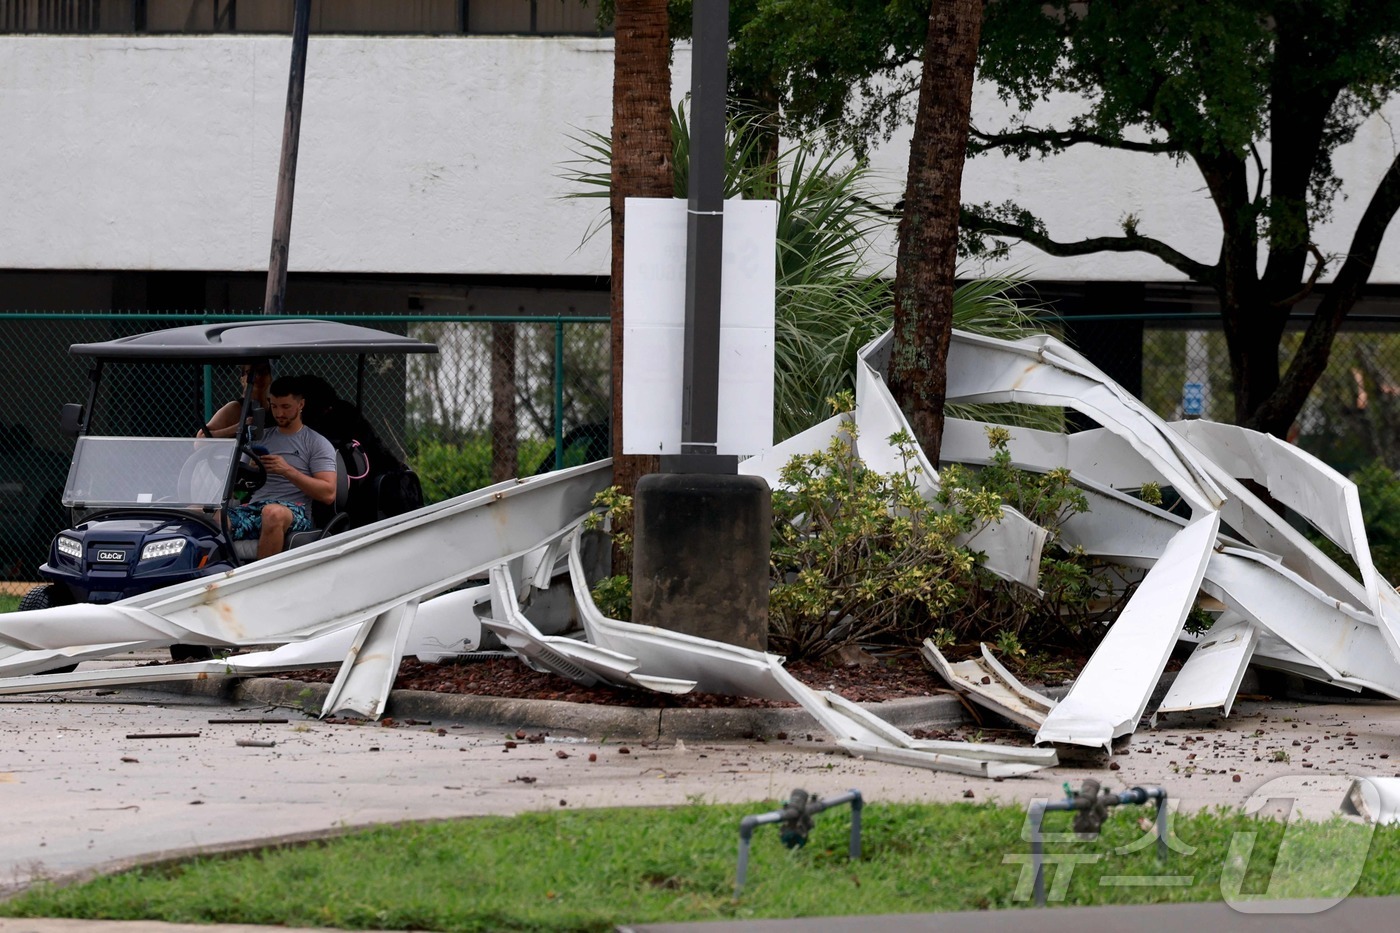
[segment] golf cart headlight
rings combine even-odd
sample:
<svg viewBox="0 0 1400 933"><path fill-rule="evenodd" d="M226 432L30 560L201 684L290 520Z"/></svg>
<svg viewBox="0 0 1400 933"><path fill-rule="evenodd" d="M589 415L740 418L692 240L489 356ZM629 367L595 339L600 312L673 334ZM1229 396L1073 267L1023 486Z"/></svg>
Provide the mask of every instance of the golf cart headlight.
<svg viewBox="0 0 1400 933"><path fill-rule="evenodd" d="M186 540L182 538L151 542L143 548L140 560L145 560L172 556L180 553L186 545Z"/></svg>
<svg viewBox="0 0 1400 933"><path fill-rule="evenodd" d="M56 542L57 549L60 554L75 559L80 559L83 553L81 544L74 539L64 536L58 536Z"/></svg>

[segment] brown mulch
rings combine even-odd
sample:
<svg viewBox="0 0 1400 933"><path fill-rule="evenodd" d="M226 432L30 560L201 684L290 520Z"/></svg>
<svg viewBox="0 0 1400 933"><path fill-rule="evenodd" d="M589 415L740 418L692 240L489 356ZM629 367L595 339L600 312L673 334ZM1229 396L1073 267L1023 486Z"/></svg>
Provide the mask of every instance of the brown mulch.
<svg viewBox="0 0 1400 933"><path fill-rule="evenodd" d="M643 708L773 708L796 706L790 702L709 694L666 695L640 690L633 691L606 687L584 687L558 675L536 672L510 656L432 665L407 656L403 661L393 688L437 692L526 699L540 699ZM879 702L896 698L929 696L948 692L947 687L916 653L888 656L859 667L795 661L786 669L805 684L816 689L830 690L854 702ZM335 678L335 669L313 669L280 676L306 681L329 682Z"/></svg>

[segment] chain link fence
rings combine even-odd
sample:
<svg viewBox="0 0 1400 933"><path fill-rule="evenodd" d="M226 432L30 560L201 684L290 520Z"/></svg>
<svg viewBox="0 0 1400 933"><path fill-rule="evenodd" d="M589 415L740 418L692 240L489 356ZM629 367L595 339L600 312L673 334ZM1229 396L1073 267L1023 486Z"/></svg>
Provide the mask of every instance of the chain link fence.
<svg viewBox="0 0 1400 933"><path fill-rule="evenodd" d="M1393 471L1400 466L1400 331L1393 320L1384 318L1350 319L1336 338L1327 369L1312 391L1289 436L1298 446L1346 474L1378 461ZM1227 345L1216 315L1191 315L1168 319L1143 319L1142 398L1156 413L1169 420L1195 416L1225 422L1235 421ZM1287 366L1302 337L1301 328L1285 333L1280 350L1280 368Z"/></svg>
<svg viewBox="0 0 1400 933"><path fill-rule="evenodd" d="M427 501L438 501L508 478L598 459L608 454L610 362L608 321L598 317L463 317L420 315L326 315L434 342L440 354L371 359L363 378L363 413L382 442L419 474ZM57 430L61 404L87 400L87 363L68 354L68 347L183 324L254 316L86 313L0 314L0 580L32 580L54 534L69 522L60 500L73 444ZM1302 448L1347 474L1376 461L1393 470L1400 467L1400 332L1387 320L1351 320L1336 341L1330 364L1300 416L1294 437ZM1142 399L1169 421L1190 415L1230 422L1234 408L1225 339L1213 314L1156 318L1109 316L1073 320L1078 334L1103 322L1141 324L1140 348L1123 343L1121 366L1097 357L1095 361L1129 385L1140 363ZM149 436L190 436L211 413L240 392L237 366L149 365L107 368L93 432ZM355 357L287 357L275 361L276 375L321 375L342 399L355 400L358 380ZM1302 332L1289 332L1280 358L1286 362Z"/></svg>
<svg viewBox="0 0 1400 933"><path fill-rule="evenodd" d="M512 476L531 474L607 456L610 403L609 326L606 317L465 317L394 315L324 315L324 319L348 321L437 343L439 354L370 357L361 381L355 356L286 356L274 361L274 375L314 375L323 378L340 398L353 402L362 384L362 413L384 446L418 472L427 502L440 501ZM69 517L60 500L74 443L59 432L59 410L64 403L88 400L88 360L69 355L68 347L186 324L255 318L251 315L73 313L0 313L0 580L33 580L55 533L68 525ZM192 436L215 410L241 393L238 367L191 364L109 364L104 371L90 432L136 436Z"/></svg>

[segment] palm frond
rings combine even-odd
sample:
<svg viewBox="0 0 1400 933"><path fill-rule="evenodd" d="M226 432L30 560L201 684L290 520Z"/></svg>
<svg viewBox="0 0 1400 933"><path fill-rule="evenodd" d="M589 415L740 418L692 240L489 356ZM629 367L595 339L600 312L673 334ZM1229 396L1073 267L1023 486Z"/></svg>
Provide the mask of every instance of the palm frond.
<svg viewBox="0 0 1400 933"><path fill-rule="evenodd" d="M871 243L892 221L892 212L877 203L868 166L848 147L823 148L810 139L793 142L772 162L763 161L760 134L752 131L755 117L732 118L727 130L725 196L775 200L777 207L774 436L781 440L829 417L828 398L853 387L857 349L891 326L894 282L886 276L889 263L875 266ZM1031 307L1020 303L1014 295L1023 282L1013 274L968 281L954 292L954 327L1012 340L1040 330ZM585 130L569 138L575 148L561 175L580 189L568 197L603 197L609 192L611 141L606 134ZM686 197L691 139L683 102L673 112L675 195ZM1057 418L1023 406L981 406L956 410L984 419L1051 427ZM585 240L608 224L606 210L585 234Z"/></svg>

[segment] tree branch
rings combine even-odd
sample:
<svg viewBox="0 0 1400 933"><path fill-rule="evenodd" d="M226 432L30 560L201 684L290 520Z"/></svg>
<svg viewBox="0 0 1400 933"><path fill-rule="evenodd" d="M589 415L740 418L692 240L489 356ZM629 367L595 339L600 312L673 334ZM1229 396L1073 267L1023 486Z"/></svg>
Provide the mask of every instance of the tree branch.
<svg viewBox="0 0 1400 933"><path fill-rule="evenodd" d="M1264 189L1264 184L1267 172L1256 144L1250 142L1250 149L1256 165L1257 175L1256 191L1253 200L1253 204L1257 207L1262 201Z"/></svg>
<svg viewBox="0 0 1400 933"><path fill-rule="evenodd" d="M1273 302L1271 306L1277 308L1286 308L1291 307L1306 298L1313 290L1318 280L1326 267L1326 259L1316 244L1310 242L1307 247L1314 257L1315 265L1307 281L1298 292L1289 297Z"/></svg>
<svg viewBox="0 0 1400 933"><path fill-rule="evenodd" d="M1064 149L1074 145L1086 144L1119 150L1157 154L1182 152L1181 145L1169 141L1159 142L1139 142L1078 130L1026 129L1003 133L983 133L972 126L968 134L978 142L969 148L976 152L981 152L996 148L1013 148L1025 147L1044 151Z"/></svg>
<svg viewBox="0 0 1400 933"><path fill-rule="evenodd" d="M1339 322L1367 282L1386 231L1400 207L1400 155L1397 155L1376 189L1354 233L1348 254L1324 300L1324 305L1338 301L1345 302L1345 306L1334 309L1340 313Z"/></svg>
<svg viewBox="0 0 1400 933"><path fill-rule="evenodd" d="M1335 335L1358 298L1368 279L1388 226L1400 208L1400 155L1397 155L1376 189L1355 231L1348 256L1311 319L1298 349L1294 354L1278 388L1250 420L1256 424L1267 425L1282 420L1284 413L1299 411L1316 380L1327 364Z"/></svg>
<svg viewBox="0 0 1400 933"><path fill-rule="evenodd" d="M1054 240L1034 226L988 217L964 206L960 216L960 224L966 229L995 236L1019 239L1052 256L1063 257L1081 256L1099 252L1142 252L1156 257L1201 284L1214 285L1219 267L1204 264L1191 259L1162 241L1130 231L1122 236L1090 238L1072 242L1062 242Z"/></svg>

